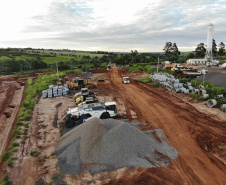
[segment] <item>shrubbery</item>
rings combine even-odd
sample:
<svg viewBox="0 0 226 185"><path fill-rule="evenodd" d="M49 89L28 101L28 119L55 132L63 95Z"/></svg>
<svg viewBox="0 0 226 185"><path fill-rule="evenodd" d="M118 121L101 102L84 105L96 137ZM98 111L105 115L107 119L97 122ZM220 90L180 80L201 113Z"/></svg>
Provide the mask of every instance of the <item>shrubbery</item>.
<svg viewBox="0 0 226 185"><path fill-rule="evenodd" d="M11 155L11 152L7 151L3 153L1 157L2 161L5 161L9 159Z"/></svg>
<svg viewBox="0 0 226 185"><path fill-rule="evenodd" d="M150 74L153 74L157 72L157 68L151 68L150 64L144 63L136 63L138 64L133 64L133 65L129 67L129 73L138 72L146 72ZM159 72L164 72L164 73L166 72L170 74L173 74L174 72L175 71L167 70L163 69L159 67Z"/></svg>
<svg viewBox="0 0 226 185"><path fill-rule="evenodd" d="M145 83L149 83L153 81L148 77L150 76L145 76L147 77L140 78L135 80L137 81Z"/></svg>
<svg viewBox="0 0 226 185"><path fill-rule="evenodd" d="M7 176L6 174L0 182L0 185L12 185L12 182L10 181L9 180L8 174Z"/></svg>
<svg viewBox="0 0 226 185"><path fill-rule="evenodd" d="M156 88L159 87L159 83L155 82L151 84L151 86Z"/></svg>

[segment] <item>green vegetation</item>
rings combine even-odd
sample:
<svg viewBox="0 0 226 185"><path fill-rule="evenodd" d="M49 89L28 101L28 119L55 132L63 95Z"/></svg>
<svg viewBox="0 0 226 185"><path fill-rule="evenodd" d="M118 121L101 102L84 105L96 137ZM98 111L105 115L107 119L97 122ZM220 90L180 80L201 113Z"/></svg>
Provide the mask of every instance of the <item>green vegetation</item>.
<svg viewBox="0 0 226 185"><path fill-rule="evenodd" d="M0 185L12 185L12 183L9 179L8 175L5 175L1 181L0 180Z"/></svg>
<svg viewBox="0 0 226 185"><path fill-rule="evenodd" d="M25 92L26 96L26 97L23 102L21 109L20 109L18 118L19 122L24 121L28 121L31 119L33 110L35 103L35 98L37 94L41 94L42 92L42 90L47 89L50 84L54 84L58 79L56 74L49 74L47 75L43 75L39 76L34 80L33 81L30 77L27 81L27 88ZM77 71L73 71L60 72L59 74L60 79L61 78L73 72L74 73L80 74L81 72L82 71Z"/></svg>
<svg viewBox="0 0 226 185"><path fill-rule="evenodd" d="M0 49L0 74L15 74L19 75L20 74L29 72L29 73L33 72L42 71L51 71L56 70L56 62L58 62L58 70L66 70L78 68L82 69L82 71L87 71L91 69L97 68L101 66L107 67L107 64L112 60L115 55L113 53L105 52L98 52L100 53L95 52L91 53L92 52L83 52L79 53L75 51L74 52L67 50L68 51L58 50L34 50L30 48L24 49L10 49Z"/></svg>
<svg viewBox="0 0 226 185"><path fill-rule="evenodd" d="M30 154L31 156L38 157L39 154L41 154L37 151L31 151Z"/></svg>
<svg viewBox="0 0 226 185"><path fill-rule="evenodd" d="M16 158L10 157L8 161L8 166L13 167L14 163L14 160L16 160Z"/></svg>
<svg viewBox="0 0 226 185"><path fill-rule="evenodd" d="M207 91L207 94L209 94L209 99L215 99L217 102L217 106L220 107L221 105L226 103L226 89L222 87L217 87L212 84L208 82L204 82L204 84L203 83L203 82L198 81L187 78L179 78L180 83L181 83L191 82L191 84L194 88L198 89L199 84L200 85L204 85L206 91ZM200 95L193 93L191 93L188 95L200 101L203 100L202 96L198 96ZM220 99L217 99L217 95L219 95L222 94L224 95L224 98Z"/></svg>
<svg viewBox="0 0 226 185"><path fill-rule="evenodd" d="M198 95L199 94L197 94L193 92L189 94L189 96L198 100L201 101L203 100L203 97Z"/></svg>
<svg viewBox="0 0 226 185"><path fill-rule="evenodd" d="M12 133L12 137L17 137L21 135L21 133L18 127L15 127Z"/></svg>
<svg viewBox="0 0 226 185"><path fill-rule="evenodd" d="M149 83L153 81L148 77L150 76L145 76L147 77L140 78L135 80L137 81L145 83Z"/></svg>
<svg viewBox="0 0 226 185"><path fill-rule="evenodd" d="M159 87L159 83L155 82L151 84L151 86L156 88Z"/></svg>
<svg viewBox="0 0 226 185"><path fill-rule="evenodd" d="M164 50L165 54L165 55L167 58L167 60L174 61L178 60L178 58L180 54L180 52L177 47L176 43L166 42L166 44L163 50Z"/></svg>
<svg viewBox="0 0 226 185"><path fill-rule="evenodd" d="M9 159L11 155L11 152L7 151L3 153L1 157L2 161L5 161Z"/></svg>
<svg viewBox="0 0 226 185"><path fill-rule="evenodd" d="M134 64L129 67L129 73L138 72L146 72L150 74L153 74L157 72L157 68L151 68L151 66L149 64L145 63L136 63L138 64ZM174 72L170 70L166 70L161 68L159 68L159 72L166 72L170 74L173 74Z"/></svg>
<svg viewBox="0 0 226 185"><path fill-rule="evenodd" d="M18 147L19 145L20 144L14 141L12 141L11 144L12 147Z"/></svg>

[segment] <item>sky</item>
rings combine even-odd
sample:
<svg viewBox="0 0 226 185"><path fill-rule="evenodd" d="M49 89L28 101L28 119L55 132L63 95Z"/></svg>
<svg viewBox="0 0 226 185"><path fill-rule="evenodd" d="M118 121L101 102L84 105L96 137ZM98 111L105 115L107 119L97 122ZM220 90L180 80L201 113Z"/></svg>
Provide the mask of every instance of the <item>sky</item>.
<svg viewBox="0 0 226 185"><path fill-rule="evenodd" d="M217 45L221 42L226 43L226 0L140 0L136 1L128 0L0 0L0 5L1 9L0 14L0 47L17 47L22 48L26 47L50 49L64 49L102 51L114 51L129 52L136 49L139 52L162 52L166 42L176 43L180 51L194 51L196 47L199 43L207 44L207 30L210 23L214 25L213 37L216 41Z"/></svg>

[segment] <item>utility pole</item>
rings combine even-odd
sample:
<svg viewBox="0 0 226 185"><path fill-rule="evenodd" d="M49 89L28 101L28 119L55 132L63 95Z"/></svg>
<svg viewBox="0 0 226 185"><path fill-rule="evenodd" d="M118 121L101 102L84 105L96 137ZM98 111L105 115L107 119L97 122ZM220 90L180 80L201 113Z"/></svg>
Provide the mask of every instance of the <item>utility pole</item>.
<svg viewBox="0 0 226 185"><path fill-rule="evenodd" d="M157 72L158 74L159 62L159 57L158 55L158 61L157 68Z"/></svg>
<svg viewBox="0 0 226 185"><path fill-rule="evenodd" d="M59 62L56 62L57 73L57 77L59 81L59 75L58 71L58 67L57 63Z"/></svg>

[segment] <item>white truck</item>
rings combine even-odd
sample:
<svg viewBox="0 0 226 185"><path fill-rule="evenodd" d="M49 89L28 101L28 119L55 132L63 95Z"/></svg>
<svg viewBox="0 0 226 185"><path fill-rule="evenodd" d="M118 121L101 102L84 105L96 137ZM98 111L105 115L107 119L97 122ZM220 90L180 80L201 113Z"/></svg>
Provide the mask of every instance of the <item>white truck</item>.
<svg viewBox="0 0 226 185"><path fill-rule="evenodd" d="M124 84L129 84L130 82L130 78L125 76L123 76L122 79Z"/></svg>
<svg viewBox="0 0 226 185"><path fill-rule="evenodd" d="M226 63L223 64L219 66L219 67L223 69L226 69Z"/></svg>
<svg viewBox="0 0 226 185"><path fill-rule="evenodd" d="M105 119L110 118L116 116L117 109L116 108L116 103L114 102L108 102L104 103L98 103L86 104L82 106L72 108L68 108L67 113L67 119L65 124L67 128L73 127L73 126L82 124L84 122L94 117L100 118L101 119Z"/></svg>

